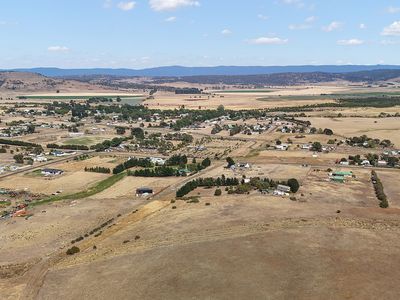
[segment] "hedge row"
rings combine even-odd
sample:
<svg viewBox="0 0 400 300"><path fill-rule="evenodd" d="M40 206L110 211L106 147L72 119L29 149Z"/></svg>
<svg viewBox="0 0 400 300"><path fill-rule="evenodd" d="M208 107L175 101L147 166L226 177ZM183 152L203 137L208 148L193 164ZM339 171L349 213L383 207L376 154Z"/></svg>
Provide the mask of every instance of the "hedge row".
<svg viewBox="0 0 400 300"><path fill-rule="evenodd" d="M108 168L102 167L85 167L85 172L90 172L99 173L110 174L111 172L112 171Z"/></svg>
<svg viewBox="0 0 400 300"><path fill-rule="evenodd" d="M378 176L376 172L373 170L371 173L371 177L374 187L376 195L376 196L380 202L380 207L383 208L387 208L389 207L389 203L388 202L387 197L384 191L383 185Z"/></svg>
<svg viewBox="0 0 400 300"><path fill-rule="evenodd" d="M65 145L51 144L47 144L47 146L45 147L52 149L58 149L75 150L89 150L89 147L84 145Z"/></svg>

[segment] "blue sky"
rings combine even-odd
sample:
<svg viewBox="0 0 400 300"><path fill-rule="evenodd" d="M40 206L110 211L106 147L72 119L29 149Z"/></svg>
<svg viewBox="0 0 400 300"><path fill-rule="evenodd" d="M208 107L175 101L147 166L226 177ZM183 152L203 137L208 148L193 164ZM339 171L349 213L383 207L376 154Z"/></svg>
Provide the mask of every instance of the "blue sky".
<svg viewBox="0 0 400 300"><path fill-rule="evenodd" d="M141 68L170 65L201 66L228 65L278 65L327 64L400 64L400 1L372 0L159 0L138 0L132 1L104 0L1 0L0 5L0 68L51 66L66 68L111 67Z"/></svg>

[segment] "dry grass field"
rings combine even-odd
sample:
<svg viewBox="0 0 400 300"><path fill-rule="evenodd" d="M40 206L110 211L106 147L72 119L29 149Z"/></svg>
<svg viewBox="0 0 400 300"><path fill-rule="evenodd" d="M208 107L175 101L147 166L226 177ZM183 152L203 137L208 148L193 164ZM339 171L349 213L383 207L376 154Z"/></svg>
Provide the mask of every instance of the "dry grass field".
<svg viewBox="0 0 400 300"><path fill-rule="evenodd" d="M170 206L120 230L111 235L91 242L96 245L96 251L88 244L80 255L62 260L49 270L37 297L43 299L88 297L148 299L206 298L210 295L216 299L268 298L281 299L318 299L323 298L338 299L349 298L372 299L380 298L397 299L398 272L396 265L400 262L397 255L393 255L399 246L398 237L399 232L398 211L388 215L366 208L352 208L344 206L340 215L336 213L337 205L317 203L301 203L283 199L260 197L248 199L234 197L203 199L212 203L205 207L203 200L198 204L176 203L177 209L172 211ZM374 220L364 219L367 215L374 216ZM391 280L387 280L387 273L391 273ZM118 222L128 224L128 219Z"/></svg>
<svg viewBox="0 0 400 300"><path fill-rule="evenodd" d="M26 190L35 193L46 194L48 195L60 191L67 194L83 190L93 184L106 178L109 175L80 171L71 172L67 171L64 174L51 178L33 175L31 171L27 175L19 174L2 179L1 184L3 188L14 190Z"/></svg>
<svg viewBox="0 0 400 300"><path fill-rule="evenodd" d="M385 139L389 139L398 147L400 147L400 126L400 118L378 118L380 119L372 118L354 118L350 117L348 118L306 118L311 122L314 127L321 128L333 128L334 132L337 134L349 137L365 135L372 138Z"/></svg>

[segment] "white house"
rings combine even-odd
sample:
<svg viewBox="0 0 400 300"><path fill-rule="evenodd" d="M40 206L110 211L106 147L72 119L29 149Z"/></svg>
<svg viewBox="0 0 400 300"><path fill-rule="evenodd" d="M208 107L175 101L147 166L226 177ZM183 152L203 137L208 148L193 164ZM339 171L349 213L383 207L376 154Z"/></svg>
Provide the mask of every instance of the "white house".
<svg viewBox="0 0 400 300"><path fill-rule="evenodd" d="M42 169L41 174L45 176L55 176L63 174L64 171L57 169Z"/></svg>
<svg viewBox="0 0 400 300"><path fill-rule="evenodd" d="M152 162L154 165L158 165L161 166L165 164L165 160L161 158L154 157L150 157L151 164Z"/></svg>
<svg viewBox="0 0 400 300"><path fill-rule="evenodd" d="M288 150L289 146L288 144L283 144L279 145L275 145L275 149L277 150L284 151Z"/></svg>

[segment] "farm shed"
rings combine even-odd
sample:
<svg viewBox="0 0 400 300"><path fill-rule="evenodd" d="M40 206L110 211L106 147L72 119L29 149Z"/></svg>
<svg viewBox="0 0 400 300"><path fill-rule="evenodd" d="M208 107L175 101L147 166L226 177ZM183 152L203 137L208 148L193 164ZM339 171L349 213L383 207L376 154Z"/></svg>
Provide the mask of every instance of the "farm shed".
<svg viewBox="0 0 400 300"><path fill-rule="evenodd" d="M277 190L281 192L288 193L290 193L291 189L289 186L283 185L278 185L276 189Z"/></svg>
<svg viewBox="0 0 400 300"><path fill-rule="evenodd" d="M153 190L152 188L144 187L140 187L142 188L137 188L136 191L136 196L141 196L153 194Z"/></svg>
<svg viewBox="0 0 400 300"><path fill-rule="evenodd" d="M54 176L63 174L64 171L63 170L55 169L42 169L41 172L44 176Z"/></svg>

